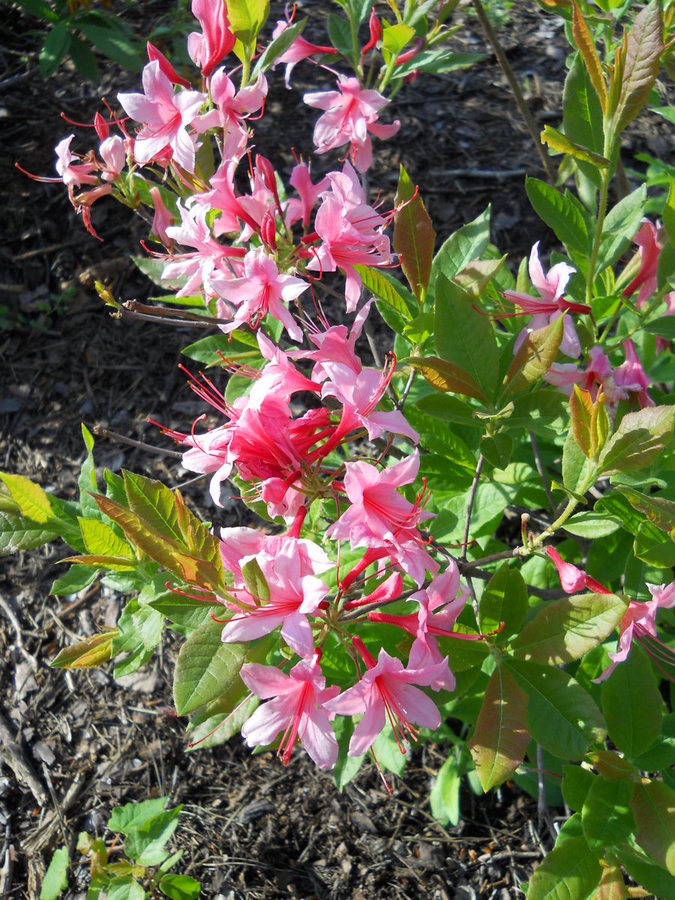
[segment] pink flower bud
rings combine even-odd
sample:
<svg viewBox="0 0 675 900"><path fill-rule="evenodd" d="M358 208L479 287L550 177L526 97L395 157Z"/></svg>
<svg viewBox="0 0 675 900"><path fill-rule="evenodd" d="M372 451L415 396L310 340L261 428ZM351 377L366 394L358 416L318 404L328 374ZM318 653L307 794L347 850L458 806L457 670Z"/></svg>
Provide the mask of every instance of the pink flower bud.
<svg viewBox="0 0 675 900"><path fill-rule="evenodd" d="M100 140L103 141L109 136L109 129L108 124L102 116L97 111L94 120L94 127Z"/></svg>
<svg viewBox="0 0 675 900"><path fill-rule="evenodd" d="M158 61L160 69L172 84L180 85L186 88L191 88L190 82L178 74L173 66L160 50L148 41L146 46L149 61Z"/></svg>

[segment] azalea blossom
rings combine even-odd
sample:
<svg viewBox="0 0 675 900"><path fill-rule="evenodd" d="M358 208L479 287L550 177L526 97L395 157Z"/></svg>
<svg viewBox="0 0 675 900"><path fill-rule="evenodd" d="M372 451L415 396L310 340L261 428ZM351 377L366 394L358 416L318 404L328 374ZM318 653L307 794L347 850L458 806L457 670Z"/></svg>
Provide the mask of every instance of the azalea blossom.
<svg viewBox="0 0 675 900"><path fill-rule="evenodd" d="M300 34L293 42L289 48L274 61L273 68L278 64L285 64L285 86L290 89L290 79L293 69L298 62L316 55L335 55L339 52L331 45L317 45L310 42ZM283 20L277 22L272 35L272 39L276 40L287 30L291 23Z"/></svg>
<svg viewBox="0 0 675 900"><path fill-rule="evenodd" d="M335 714L327 711L326 704L339 693L339 686L327 687L319 665L319 655L316 651L310 658L301 660L286 675L277 668L251 663L243 664L239 674L246 685L256 696L265 701L242 726L241 733L249 746L268 746L284 730L277 754L286 766L289 762L297 738L317 766L322 769L331 769L337 760L338 745L330 723Z"/></svg>
<svg viewBox="0 0 675 900"><path fill-rule="evenodd" d="M514 304L533 316L527 328L521 332L514 346L514 354L518 351L530 331L542 328L559 318L565 312L590 313L591 309L585 305L570 302L564 299L564 292L570 277L576 270L565 262L557 263L545 274L540 261L538 251L540 241L533 245L529 260L529 273L531 282L538 291L539 297L535 297L512 290L505 291L503 295L505 299ZM581 346L572 318L568 315L564 320L561 350L567 356L578 357L581 351Z"/></svg>
<svg viewBox="0 0 675 900"><path fill-rule="evenodd" d="M657 638L656 617L659 609L667 609L675 607L675 581L668 585L661 586L646 584L653 598L647 602L631 601L619 625L619 638L617 650L609 655L612 663L595 681L604 681L610 676L618 664L626 660L634 640L639 642L661 673L670 680L675 680L672 673L675 669L675 653Z"/></svg>
<svg viewBox="0 0 675 900"><path fill-rule="evenodd" d="M625 340L623 346L625 357L625 362L614 370L613 376L614 382L621 399L628 399L631 393L635 394L640 408L654 405L654 401L648 396L647 389L651 383L646 374L638 357L633 340Z"/></svg>
<svg viewBox="0 0 675 900"><path fill-rule="evenodd" d="M235 45L236 39L229 27L225 0L193 0L191 8L193 15L199 20L203 33L193 32L188 35L187 44L188 53L195 64L200 67L204 77L208 77L225 56L229 54Z"/></svg>
<svg viewBox="0 0 675 900"><path fill-rule="evenodd" d="M351 157L355 167L361 173L366 172L372 162L372 149L371 134L383 140L395 135L401 126L398 120L389 126L377 123L380 110L390 102L376 91L362 88L357 78L339 75L338 91L309 93L304 95L304 102L312 107L325 110L315 125L314 138L317 153L321 154L349 143Z"/></svg>
<svg viewBox="0 0 675 900"><path fill-rule="evenodd" d="M193 125L196 131L202 133L212 128L222 127L228 135L232 131L238 131L246 141L248 137L245 125L245 118L261 109L268 91L268 86L264 75L260 75L255 83L237 91L234 84L227 74L224 68L219 68L212 76L209 87L211 98L216 107L195 119Z"/></svg>
<svg viewBox="0 0 675 900"><path fill-rule="evenodd" d="M553 547L547 547L545 551L549 558L554 562L561 582L561 586L564 591L569 594L573 594L585 589L600 594L610 594L611 592L581 569L569 563L564 562L558 552Z"/></svg>
<svg viewBox="0 0 675 900"><path fill-rule="evenodd" d="M275 261L267 255L264 248L249 250L243 260L244 270L242 277L229 280L221 275L215 283L219 295L235 306L235 311L232 323L220 326L223 331L227 333L247 323L254 329L262 322L268 313L283 324L291 339L300 342L303 338L303 332L285 305L294 301L309 287L308 283L299 277L279 273Z"/></svg>
<svg viewBox="0 0 675 900"><path fill-rule="evenodd" d="M625 297L630 297L638 290L636 305L638 312L642 309L657 289L657 275L659 258L662 249L660 232L652 222L645 218L642 222L641 227L633 238L633 242L639 246L638 254L640 265L639 271L623 292Z"/></svg>
<svg viewBox="0 0 675 900"><path fill-rule="evenodd" d="M285 211L285 217L286 223L289 228L298 221L302 221L302 225L305 230L308 228L312 211L320 195L330 187L329 180L325 177L315 184L311 180L310 167L302 162L295 165L291 171L290 184L297 191L299 198L291 198L286 202Z"/></svg>
<svg viewBox="0 0 675 900"><path fill-rule="evenodd" d="M614 370L609 360L598 345L590 349L588 363L585 369L581 369L575 364L560 364L554 363L544 376L544 380L559 387L565 393L570 396L575 383L590 393L594 402L601 388L606 397L609 407L615 409L620 401L629 400L632 394L636 396L639 406L643 408L654 404L646 391L650 383L638 358L633 342L627 339L624 343L625 362Z"/></svg>
<svg viewBox="0 0 675 900"><path fill-rule="evenodd" d="M96 164L92 161L77 163L73 162L79 158L72 153L69 149L75 134L70 134L56 145L55 150L57 157L55 168L62 181L69 189L79 187L84 184L95 185L99 183L98 176L94 174L97 168Z"/></svg>
<svg viewBox="0 0 675 900"><path fill-rule="evenodd" d="M161 69L159 60L154 60L144 67L142 77L144 93L120 93L117 98L127 114L133 119L144 124L134 141L134 158L141 165L147 164L163 150L170 148L174 160L188 172L194 172L195 162L195 138L188 133L187 128L194 121L206 99L204 94L196 91L182 90L175 92L171 82Z"/></svg>
<svg viewBox="0 0 675 900"><path fill-rule="evenodd" d="M343 715L364 715L356 727L350 741L348 755L355 758L362 755L373 745L388 720L401 750L405 752L409 738L416 741L418 732L414 725L434 729L438 728L441 722L441 716L435 704L417 685L428 686L442 676L447 667L447 659L423 669L406 669L400 659L390 656L384 648L380 649L377 662L371 656L357 637L352 641L365 662L367 669L359 682L325 705L327 711Z"/></svg>

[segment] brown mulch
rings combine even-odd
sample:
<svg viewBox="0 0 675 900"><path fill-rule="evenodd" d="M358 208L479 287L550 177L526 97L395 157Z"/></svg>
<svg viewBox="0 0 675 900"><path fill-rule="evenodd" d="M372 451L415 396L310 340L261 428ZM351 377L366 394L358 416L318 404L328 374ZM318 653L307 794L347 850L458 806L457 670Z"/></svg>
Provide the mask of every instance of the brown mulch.
<svg viewBox="0 0 675 900"><path fill-rule="evenodd" d="M121 601L105 588L95 587L76 599L49 597L49 585L61 571L62 546L0 559L0 895L37 898L42 874L53 850L85 829L102 834L113 806L161 794L185 805L175 844L186 850L181 869L201 881L205 897L235 898L514 897L552 840L536 826L536 803L508 786L483 799L463 791L461 824L444 829L430 815L428 797L432 781L451 748L433 744L415 748L402 780L390 776L393 794L389 797L371 764L342 793L297 750L286 769L272 755L251 755L238 738L215 750L186 752L185 723L172 714L171 676L179 643L170 637L148 668L118 684L108 670L65 673L48 668L59 647L115 623ZM147 297L147 286L128 259L145 233L143 224L111 205L97 204L93 217L103 245L86 234L59 186L32 183L13 168L15 160L37 174L53 173L53 145L71 130L89 138L58 119L62 110L75 121L91 121L99 97L135 88L137 77L106 67L100 85L89 85L65 66L45 83L38 74L36 38L28 33L29 21L6 4L0 50L0 113L4 146L0 166L6 236L0 248L0 469L29 476L59 496L73 496L83 452L79 431L81 421L153 443L162 443L147 417L181 428L201 411L177 369L181 348L202 334L110 318L93 291L93 279L105 280L117 298ZM545 231L525 200L524 171L543 177L538 157L511 99L505 80L472 18L457 48L488 53L484 64L437 79L420 79L397 98L396 111L403 124L397 141L380 145L380 160L370 183L381 187L383 203L391 202L400 161L417 182L441 239L492 203L493 241L516 262ZM565 53L560 21L519 3L502 38L539 125L558 122ZM258 131L257 147L281 167L293 164L289 148L309 150L313 115L299 100L313 72L296 68L293 93L285 90L280 72L272 79L267 116ZM150 455L122 443L99 439L95 451L99 470L129 468L177 485L190 479L169 457ZM189 498L219 525L238 522L239 506L214 512L203 481L188 487ZM642 145L658 155L662 138L654 122ZM87 885L84 868L71 878L72 898ZM141 5L149 18L162 6L157 0Z"/></svg>

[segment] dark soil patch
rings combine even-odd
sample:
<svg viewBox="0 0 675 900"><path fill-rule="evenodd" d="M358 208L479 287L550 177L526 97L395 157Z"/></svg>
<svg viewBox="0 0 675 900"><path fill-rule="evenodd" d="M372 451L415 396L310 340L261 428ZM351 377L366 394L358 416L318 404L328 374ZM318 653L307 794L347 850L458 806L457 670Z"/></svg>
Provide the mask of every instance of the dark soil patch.
<svg viewBox="0 0 675 900"><path fill-rule="evenodd" d="M171 677L178 644L169 639L152 665L120 686L107 671L63 674L49 669L49 661L61 646L116 622L120 600L97 586L73 602L48 596L62 547L3 559L0 571L0 743L0 881L9 897L37 898L42 873L53 849L85 829L102 833L112 806L165 793L186 806L176 843L186 850L183 869L201 881L204 896L233 898L512 897L551 843L536 829L536 803L507 789L480 800L466 792L461 825L444 829L429 816L428 791L449 747L426 745L414 750L403 780L393 779L390 798L371 765L342 794L297 750L286 769L270 755L252 756L237 739L213 751L186 753L185 724L172 715ZM128 259L146 230L112 205L97 204L93 222L106 243L101 245L84 232L61 187L33 184L13 169L15 159L35 173L53 172L53 145L71 129L58 119L61 109L75 121L91 121L99 97L135 87L137 78L107 68L102 83L92 87L66 68L44 83L38 75L36 40L26 36L27 20L8 6L0 54L0 104L4 144L0 172L4 198L5 238L2 247L0 469L27 475L60 496L72 496L83 454L80 421L160 444L146 416L180 428L202 411L176 368L181 348L199 334L110 318L93 293L94 278L104 280L118 298L144 298L147 287ZM512 101L505 81L488 47L486 61L473 69L437 79L420 79L400 96L395 112L402 120L401 139L382 146L371 180L391 203L399 161L419 183L440 239L493 203L493 241L517 262L543 232L523 193L524 171L542 176L539 159ZM558 121L565 52L560 21L519 4L502 36L539 124ZM312 72L300 66L295 72L293 93L284 89L281 75L272 81L268 117L259 129L258 147L277 164L292 164L289 148L310 150L313 113L300 102ZM123 444L100 440L96 449L98 466L141 471L175 485L188 478L168 456L151 456ZM196 506L220 517L215 524L236 524L239 505L214 514L202 482L187 489ZM36 779L38 798L19 777L8 739L20 747ZM459 49L483 51L485 44L472 19ZM152 16L159 3L143 3L143 15ZM660 141L658 131L649 131L643 141Z"/></svg>

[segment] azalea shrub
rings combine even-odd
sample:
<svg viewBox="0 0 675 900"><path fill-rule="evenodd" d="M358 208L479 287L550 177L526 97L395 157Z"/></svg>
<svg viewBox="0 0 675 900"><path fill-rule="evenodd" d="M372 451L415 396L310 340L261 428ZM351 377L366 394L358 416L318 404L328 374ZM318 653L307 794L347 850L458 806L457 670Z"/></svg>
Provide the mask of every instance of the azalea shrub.
<svg viewBox="0 0 675 900"><path fill-rule="evenodd" d="M327 44L309 42L297 17L267 27L268 6L260 0L192 0L197 23L187 42L193 68L179 71L151 44L139 92L118 94L119 107L95 116L96 149L84 149L72 133L56 145L58 178L92 234L91 205L105 197L118 200L147 221L146 253L135 261L162 292L147 304L125 301L100 284L97 292L115 315L209 328L209 334L184 348L186 383L204 402L205 414L180 431L157 425L180 450L182 468L206 478L215 508L234 492L250 511L250 526L215 529L188 506L179 492L137 473L95 473L92 434L82 427L87 452L76 501L58 499L18 475L2 474L2 547L9 552L62 538L75 552L51 592L70 596L99 579L128 598L116 628L63 648L52 664L63 669L114 664L115 676L130 674L151 659L167 627L185 638L175 661L174 698L194 749L213 747L239 733L250 747L274 749L283 764L299 746L343 788L368 761L376 766L389 790L418 741L444 742L450 749L430 794L431 810L441 824L458 823L462 779L478 794L509 781L569 813L553 849L528 884L527 897L624 896L626 875L657 896L672 896L675 724L672 708L675 521L672 384L675 311L675 190L671 173L648 190L645 180L628 181L620 159L621 135L646 106L672 120L656 89L660 71L672 65L673 15L654 0L645 4L542 0L542 7L564 17L570 46L560 125L542 132L558 181L528 176L523 189L543 223L527 258L512 260L490 242L490 209L438 242L419 187L401 166L396 195L376 202L368 171L380 142L396 140L395 96L409 81L479 63L448 48L454 3L340 1L327 18ZM283 65L288 86L297 64L320 64L335 84L302 97L317 114L313 138L321 176L301 156L287 173L251 143L275 69ZM371 324L379 316L391 337L373 342ZM559 243L550 255L541 249L549 228Z"/></svg>

